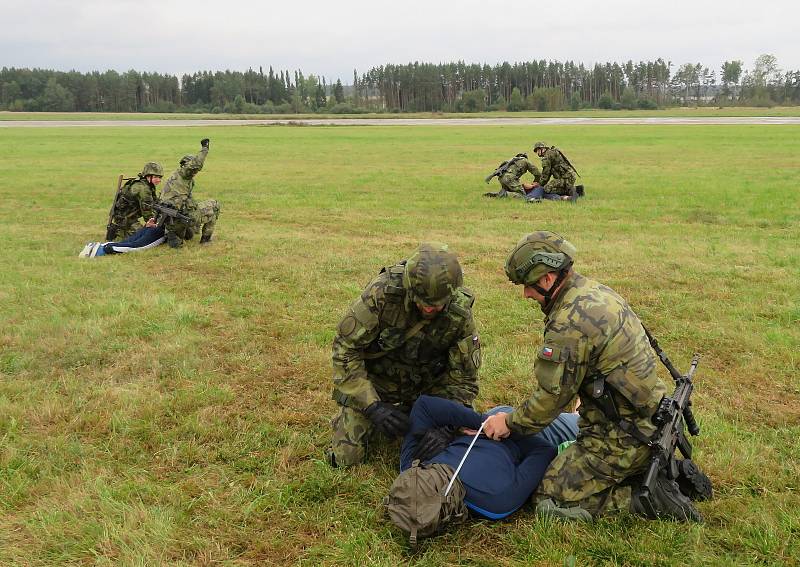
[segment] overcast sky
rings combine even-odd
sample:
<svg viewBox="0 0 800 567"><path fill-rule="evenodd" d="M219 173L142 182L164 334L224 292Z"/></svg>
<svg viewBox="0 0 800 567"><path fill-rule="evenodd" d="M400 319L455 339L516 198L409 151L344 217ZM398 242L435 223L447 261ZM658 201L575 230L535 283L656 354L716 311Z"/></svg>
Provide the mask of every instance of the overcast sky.
<svg viewBox="0 0 800 567"><path fill-rule="evenodd" d="M260 66L316 74L351 84L354 67L361 72L385 63L466 61L489 64L540 59L591 63L608 61L651 60L660 57L676 65L699 62L718 72L722 61L740 59L749 70L758 54L775 54L781 69L800 70L800 0L759 1L728 0L655 2L644 0L484 1L469 0L353 1L320 0L268 1L244 0L211 1L207 0L0 0L0 67L34 67L82 71L116 69L180 74L200 70L243 70Z"/></svg>

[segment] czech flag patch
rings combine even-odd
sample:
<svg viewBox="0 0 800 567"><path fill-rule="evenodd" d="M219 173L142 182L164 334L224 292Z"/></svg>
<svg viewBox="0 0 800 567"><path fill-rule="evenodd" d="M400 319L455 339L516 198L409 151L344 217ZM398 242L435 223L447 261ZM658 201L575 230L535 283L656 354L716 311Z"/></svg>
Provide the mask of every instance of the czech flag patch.
<svg viewBox="0 0 800 567"><path fill-rule="evenodd" d="M543 347L541 355L544 358L552 359L553 353L553 349L549 347Z"/></svg>

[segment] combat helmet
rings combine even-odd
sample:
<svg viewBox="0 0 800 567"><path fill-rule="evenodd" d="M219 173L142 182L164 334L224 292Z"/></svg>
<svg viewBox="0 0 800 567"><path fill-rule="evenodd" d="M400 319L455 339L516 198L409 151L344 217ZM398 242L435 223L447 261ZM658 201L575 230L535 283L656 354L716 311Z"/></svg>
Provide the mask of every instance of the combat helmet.
<svg viewBox="0 0 800 567"><path fill-rule="evenodd" d="M154 162L146 162L142 169L141 176L144 177L151 175L163 177L163 168L160 163Z"/></svg>
<svg viewBox="0 0 800 567"><path fill-rule="evenodd" d="M463 283L463 273L455 253L451 252L446 244L435 242L423 242L406 263L403 278L403 287L408 290L411 300L431 306L437 306L446 304L455 292Z"/></svg>
<svg viewBox="0 0 800 567"><path fill-rule="evenodd" d="M180 159L179 164L181 167L185 165L195 159L195 156L191 154L186 154L188 155L185 155Z"/></svg>
<svg viewBox="0 0 800 567"><path fill-rule="evenodd" d="M506 274L512 283L519 285L535 286L540 278L548 272L566 272L572 266L577 250L571 243L558 234L548 231L537 231L524 236L517 244L508 257L505 264Z"/></svg>
<svg viewBox="0 0 800 567"><path fill-rule="evenodd" d="M533 150L535 151L539 149L545 149L548 147L547 144L541 141L537 141L533 146Z"/></svg>

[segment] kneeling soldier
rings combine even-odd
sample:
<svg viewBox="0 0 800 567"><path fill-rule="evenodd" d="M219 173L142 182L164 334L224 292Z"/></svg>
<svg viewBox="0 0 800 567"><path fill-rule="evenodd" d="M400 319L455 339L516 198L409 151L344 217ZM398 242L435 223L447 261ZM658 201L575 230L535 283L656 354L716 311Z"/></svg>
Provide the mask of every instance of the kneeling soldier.
<svg viewBox="0 0 800 567"><path fill-rule="evenodd" d="M506 260L506 274L513 283L524 286L524 297L536 300L545 314L544 341L538 351L534 369L537 386L529 399L510 413L500 413L488 418L484 431L492 439L506 438L510 433L532 434L542 430L579 395L580 401L579 435L576 442L553 460L534 496L538 514L589 521L594 517L620 511L647 515L638 496L637 474L643 473L650 462L651 450L647 443L657 429L651 420L666 392L666 387L656 373L656 359L640 320L623 298L607 287L572 271L576 248L559 235L545 230L524 236ZM674 481L660 474L651 496L657 515L682 521L701 520L700 514Z"/></svg>
<svg viewBox="0 0 800 567"><path fill-rule="evenodd" d="M470 406L478 391L478 372L481 362L480 344L471 311L474 300L471 291L463 287L462 269L455 254L443 243L423 243L409 259L382 270L350 307L340 323L333 344L333 398L341 407L332 421L333 433L331 446L327 453L328 462L334 466L350 466L364 461L370 437L376 429L390 438L405 434L409 426L408 412L414 401L423 394L451 399Z"/></svg>

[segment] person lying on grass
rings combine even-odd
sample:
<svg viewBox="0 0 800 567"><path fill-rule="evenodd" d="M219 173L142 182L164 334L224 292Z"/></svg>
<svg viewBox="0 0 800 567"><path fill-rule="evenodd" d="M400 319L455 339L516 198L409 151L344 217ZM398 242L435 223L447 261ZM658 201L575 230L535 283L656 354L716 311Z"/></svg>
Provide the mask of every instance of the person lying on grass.
<svg viewBox="0 0 800 567"><path fill-rule="evenodd" d="M481 436L477 438L461 468L448 496L442 500L440 495L453 476L479 428L488 416L499 411L507 411L506 407L498 407L483 415L459 403L441 398L424 395L417 399L410 413L411 427L401 446L400 476L396 479L386 503L390 519L411 535L413 544L418 536L432 535L445 518L456 521L466 518L468 509L477 517L496 520L508 517L526 502L539 484L549 464L558 452L559 446L576 439L578 414L561 413L548 427L536 435L514 436L499 442ZM429 520L418 517L419 510L429 508ZM434 518L436 527L430 525Z"/></svg>

